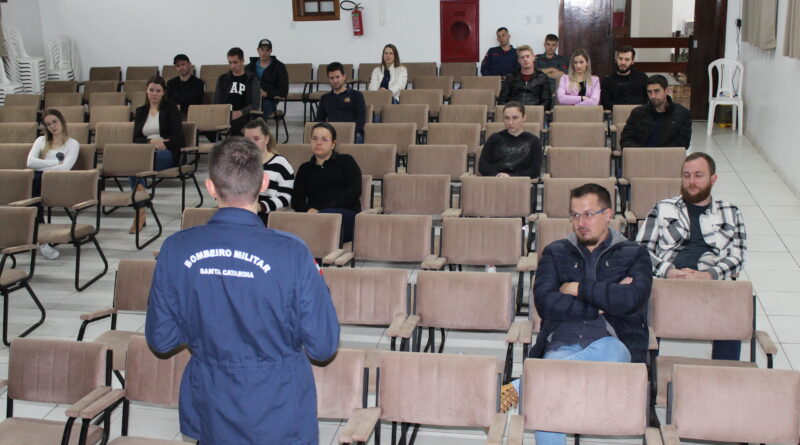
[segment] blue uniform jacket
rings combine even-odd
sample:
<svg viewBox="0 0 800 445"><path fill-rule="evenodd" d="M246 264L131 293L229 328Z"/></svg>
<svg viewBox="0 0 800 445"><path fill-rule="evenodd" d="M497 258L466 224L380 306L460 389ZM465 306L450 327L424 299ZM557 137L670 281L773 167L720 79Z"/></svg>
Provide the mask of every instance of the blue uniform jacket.
<svg viewBox="0 0 800 445"><path fill-rule="evenodd" d="M507 52L503 51L501 46L489 48L481 63L480 71L482 76L506 76L520 68L518 63L516 49L512 47Z"/></svg>
<svg viewBox="0 0 800 445"><path fill-rule="evenodd" d="M208 445L237 444L318 444L316 392L309 358L323 362L336 352L339 340L339 325L328 289L308 248L295 236L266 228L255 213L235 208L221 208L207 224L178 232L167 239L160 251L150 293L145 331L148 344L157 352L167 352L186 342L192 351L192 357L183 375L180 393L180 414L181 432Z"/></svg>

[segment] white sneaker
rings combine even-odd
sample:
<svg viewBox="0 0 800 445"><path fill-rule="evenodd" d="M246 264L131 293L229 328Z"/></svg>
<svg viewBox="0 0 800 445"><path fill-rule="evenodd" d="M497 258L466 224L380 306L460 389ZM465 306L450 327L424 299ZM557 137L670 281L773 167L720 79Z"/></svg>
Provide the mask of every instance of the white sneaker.
<svg viewBox="0 0 800 445"><path fill-rule="evenodd" d="M39 249L40 253L46 258L50 260L57 259L60 255L59 251L47 244L40 244Z"/></svg>
<svg viewBox="0 0 800 445"><path fill-rule="evenodd" d="M496 268L494 265L487 265L485 268L485 270L486 272L495 273L497 269Z"/></svg>

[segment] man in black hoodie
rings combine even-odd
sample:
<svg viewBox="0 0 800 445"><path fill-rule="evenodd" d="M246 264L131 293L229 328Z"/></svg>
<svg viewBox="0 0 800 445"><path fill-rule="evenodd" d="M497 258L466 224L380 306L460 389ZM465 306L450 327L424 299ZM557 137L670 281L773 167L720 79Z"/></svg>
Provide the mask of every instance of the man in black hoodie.
<svg viewBox="0 0 800 445"><path fill-rule="evenodd" d="M616 52L616 57L617 69L615 73L609 75L601 81L601 103L605 110L611 110L614 105L639 105L647 103L647 94L646 90L647 76L643 73L637 71L632 68L635 62L635 49L627 45L619 48Z"/></svg>
<svg viewBox="0 0 800 445"><path fill-rule="evenodd" d="M289 85L288 74L285 65L274 56L272 56L272 42L266 38L259 41L257 49L259 56L258 58L252 58L245 70L256 75L260 83L262 105L261 109L265 118L269 117L276 109L278 102L275 98L285 98L288 93Z"/></svg>
<svg viewBox="0 0 800 445"><path fill-rule="evenodd" d="M218 78L213 100L213 104L228 104L232 106L230 135L241 135L242 128L251 119L250 112L260 110L260 89L258 80L255 74L245 71L244 54L241 48L235 47L228 50L227 59L231 70Z"/></svg>

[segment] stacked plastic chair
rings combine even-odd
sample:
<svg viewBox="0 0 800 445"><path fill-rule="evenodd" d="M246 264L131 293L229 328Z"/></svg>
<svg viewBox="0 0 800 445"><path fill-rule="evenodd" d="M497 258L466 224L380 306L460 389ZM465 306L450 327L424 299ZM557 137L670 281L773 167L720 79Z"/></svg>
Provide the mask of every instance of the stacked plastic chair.
<svg viewBox="0 0 800 445"><path fill-rule="evenodd" d="M25 93L42 93L46 77L46 67L44 57L32 57L26 53L20 32L13 28L5 28L4 32L6 51L6 72L12 81L20 82L23 86Z"/></svg>
<svg viewBox="0 0 800 445"><path fill-rule="evenodd" d="M77 48L73 41L68 36L59 36L52 39L48 44L49 57L47 69L47 80L80 80L80 65Z"/></svg>
<svg viewBox="0 0 800 445"><path fill-rule="evenodd" d="M5 102L5 95L12 94L23 93L24 91L23 85L21 83L12 81L6 76L6 72L5 65L2 59L0 59L0 106L3 106Z"/></svg>

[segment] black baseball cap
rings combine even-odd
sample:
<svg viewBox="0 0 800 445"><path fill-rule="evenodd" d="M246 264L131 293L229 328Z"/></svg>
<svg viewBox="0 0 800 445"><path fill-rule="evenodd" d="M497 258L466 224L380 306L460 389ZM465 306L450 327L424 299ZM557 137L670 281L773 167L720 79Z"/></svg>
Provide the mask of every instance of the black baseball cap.
<svg viewBox="0 0 800 445"><path fill-rule="evenodd" d="M266 46L268 46L271 50L272 48L272 44L270 40L265 38L260 40L257 47Z"/></svg>

